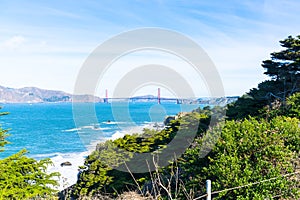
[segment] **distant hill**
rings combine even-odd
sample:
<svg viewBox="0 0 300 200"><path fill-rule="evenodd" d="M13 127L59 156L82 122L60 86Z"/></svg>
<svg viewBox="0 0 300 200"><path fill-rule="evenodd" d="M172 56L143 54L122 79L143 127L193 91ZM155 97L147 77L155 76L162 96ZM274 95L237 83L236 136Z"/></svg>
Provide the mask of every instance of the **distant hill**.
<svg viewBox="0 0 300 200"><path fill-rule="evenodd" d="M197 102L200 104L214 105L225 106L227 104L234 103L232 102L238 101L236 100L240 97L238 96L229 96L227 97L220 97L210 98L212 97L201 98L197 99Z"/></svg>
<svg viewBox="0 0 300 200"><path fill-rule="evenodd" d="M48 90L38 88L34 87L26 87L18 89L0 86L0 103L32 103L53 102L72 102L74 96L71 94L62 91ZM103 99L96 97L92 95L77 95L76 98L75 98L77 102L103 102Z"/></svg>
<svg viewBox="0 0 300 200"><path fill-rule="evenodd" d="M105 102L106 99L91 95L74 95L61 91L41 89L36 87L26 87L18 89L0 86L0 103L34 103L57 102L73 102L73 98L75 102ZM166 98L162 97L161 102L177 103L188 104L201 104L220 105L222 106L235 101L239 98L235 96L233 97L228 97L212 98L208 97L198 98L190 98L182 99L170 98ZM128 101L135 102L157 102L157 96L149 95L139 96L127 98L109 98L108 100L109 102L114 101Z"/></svg>

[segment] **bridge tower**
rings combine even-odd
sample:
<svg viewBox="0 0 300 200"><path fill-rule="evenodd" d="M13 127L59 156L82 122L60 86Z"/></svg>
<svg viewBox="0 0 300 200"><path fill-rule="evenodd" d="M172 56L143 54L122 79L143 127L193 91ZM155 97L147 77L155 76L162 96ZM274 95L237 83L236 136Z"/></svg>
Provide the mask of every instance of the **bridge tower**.
<svg viewBox="0 0 300 200"><path fill-rule="evenodd" d="M160 92L160 88L158 88L158 95L157 96L158 100L158 104L161 104L161 99Z"/></svg>
<svg viewBox="0 0 300 200"><path fill-rule="evenodd" d="M105 95L105 103L108 103L108 90L106 88Z"/></svg>

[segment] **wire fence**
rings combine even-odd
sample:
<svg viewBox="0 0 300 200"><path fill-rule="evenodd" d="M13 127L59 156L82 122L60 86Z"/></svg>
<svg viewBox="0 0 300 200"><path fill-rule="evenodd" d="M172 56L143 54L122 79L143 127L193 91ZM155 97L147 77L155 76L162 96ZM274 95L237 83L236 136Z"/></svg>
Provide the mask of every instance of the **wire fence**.
<svg viewBox="0 0 300 200"><path fill-rule="evenodd" d="M298 174L300 174L300 171L295 171L297 172L286 174L281 176L275 177L268 179L264 180L251 183L245 185L239 186L234 187L221 190L207 193L198 197L193 199L194 200L199 200L206 197L223 192L226 192L239 189L255 185L260 184L266 182L267 182L278 179L278 178L292 176Z"/></svg>

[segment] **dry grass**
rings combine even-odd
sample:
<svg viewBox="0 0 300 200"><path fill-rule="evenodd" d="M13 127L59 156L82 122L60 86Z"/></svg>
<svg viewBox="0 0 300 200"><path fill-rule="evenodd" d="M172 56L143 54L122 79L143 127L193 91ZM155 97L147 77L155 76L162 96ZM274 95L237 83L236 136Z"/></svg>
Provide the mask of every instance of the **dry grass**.
<svg viewBox="0 0 300 200"><path fill-rule="evenodd" d="M148 197L144 197L139 194L135 192L126 192L122 194L116 199L119 200L154 200L154 198L150 196Z"/></svg>

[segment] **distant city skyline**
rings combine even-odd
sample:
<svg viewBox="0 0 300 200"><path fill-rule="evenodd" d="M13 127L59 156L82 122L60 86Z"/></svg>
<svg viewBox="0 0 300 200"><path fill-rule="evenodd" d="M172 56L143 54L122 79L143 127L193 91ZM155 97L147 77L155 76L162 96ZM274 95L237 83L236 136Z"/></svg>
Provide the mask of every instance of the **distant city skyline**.
<svg viewBox="0 0 300 200"><path fill-rule="evenodd" d="M279 41L290 35L296 36L300 34L299 14L300 10L300 1L294 0L251 0L239 1L235 0L225 1L149 1L90 1L61 1L55 0L51 1L23 0L10 1L0 0L1 9L0 16L0 68L1 72L0 85L7 87L19 88L32 86L52 90L59 90L72 93L79 70L90 53L100 44L115 35L133 29L147 27L158 27L176 31L190 38L199 44L207 53L213 61L222 79L226 96L232 96L241 95L268 77L263 75L262 61L270 58L270 53L281 49ZM103 77L104 83L100 82L95 95L104 97L106 88L112 95L116 83L126 71L145 62L165 63L171 65L180 71L182 68L186 69L185 64L169 55L161 54L154 52L143 52L130 55L116 63L115 70L111 70L107 77ZM148 86L136 89L134 96L149 94L156 94L157 86ZM184 69L182 73L193 85L195 80L191 71ZM195 96L206 96L205 85L200 85L199 89L195 91ZM167 89L162 88L162 94L168 94Z"/></svg>

